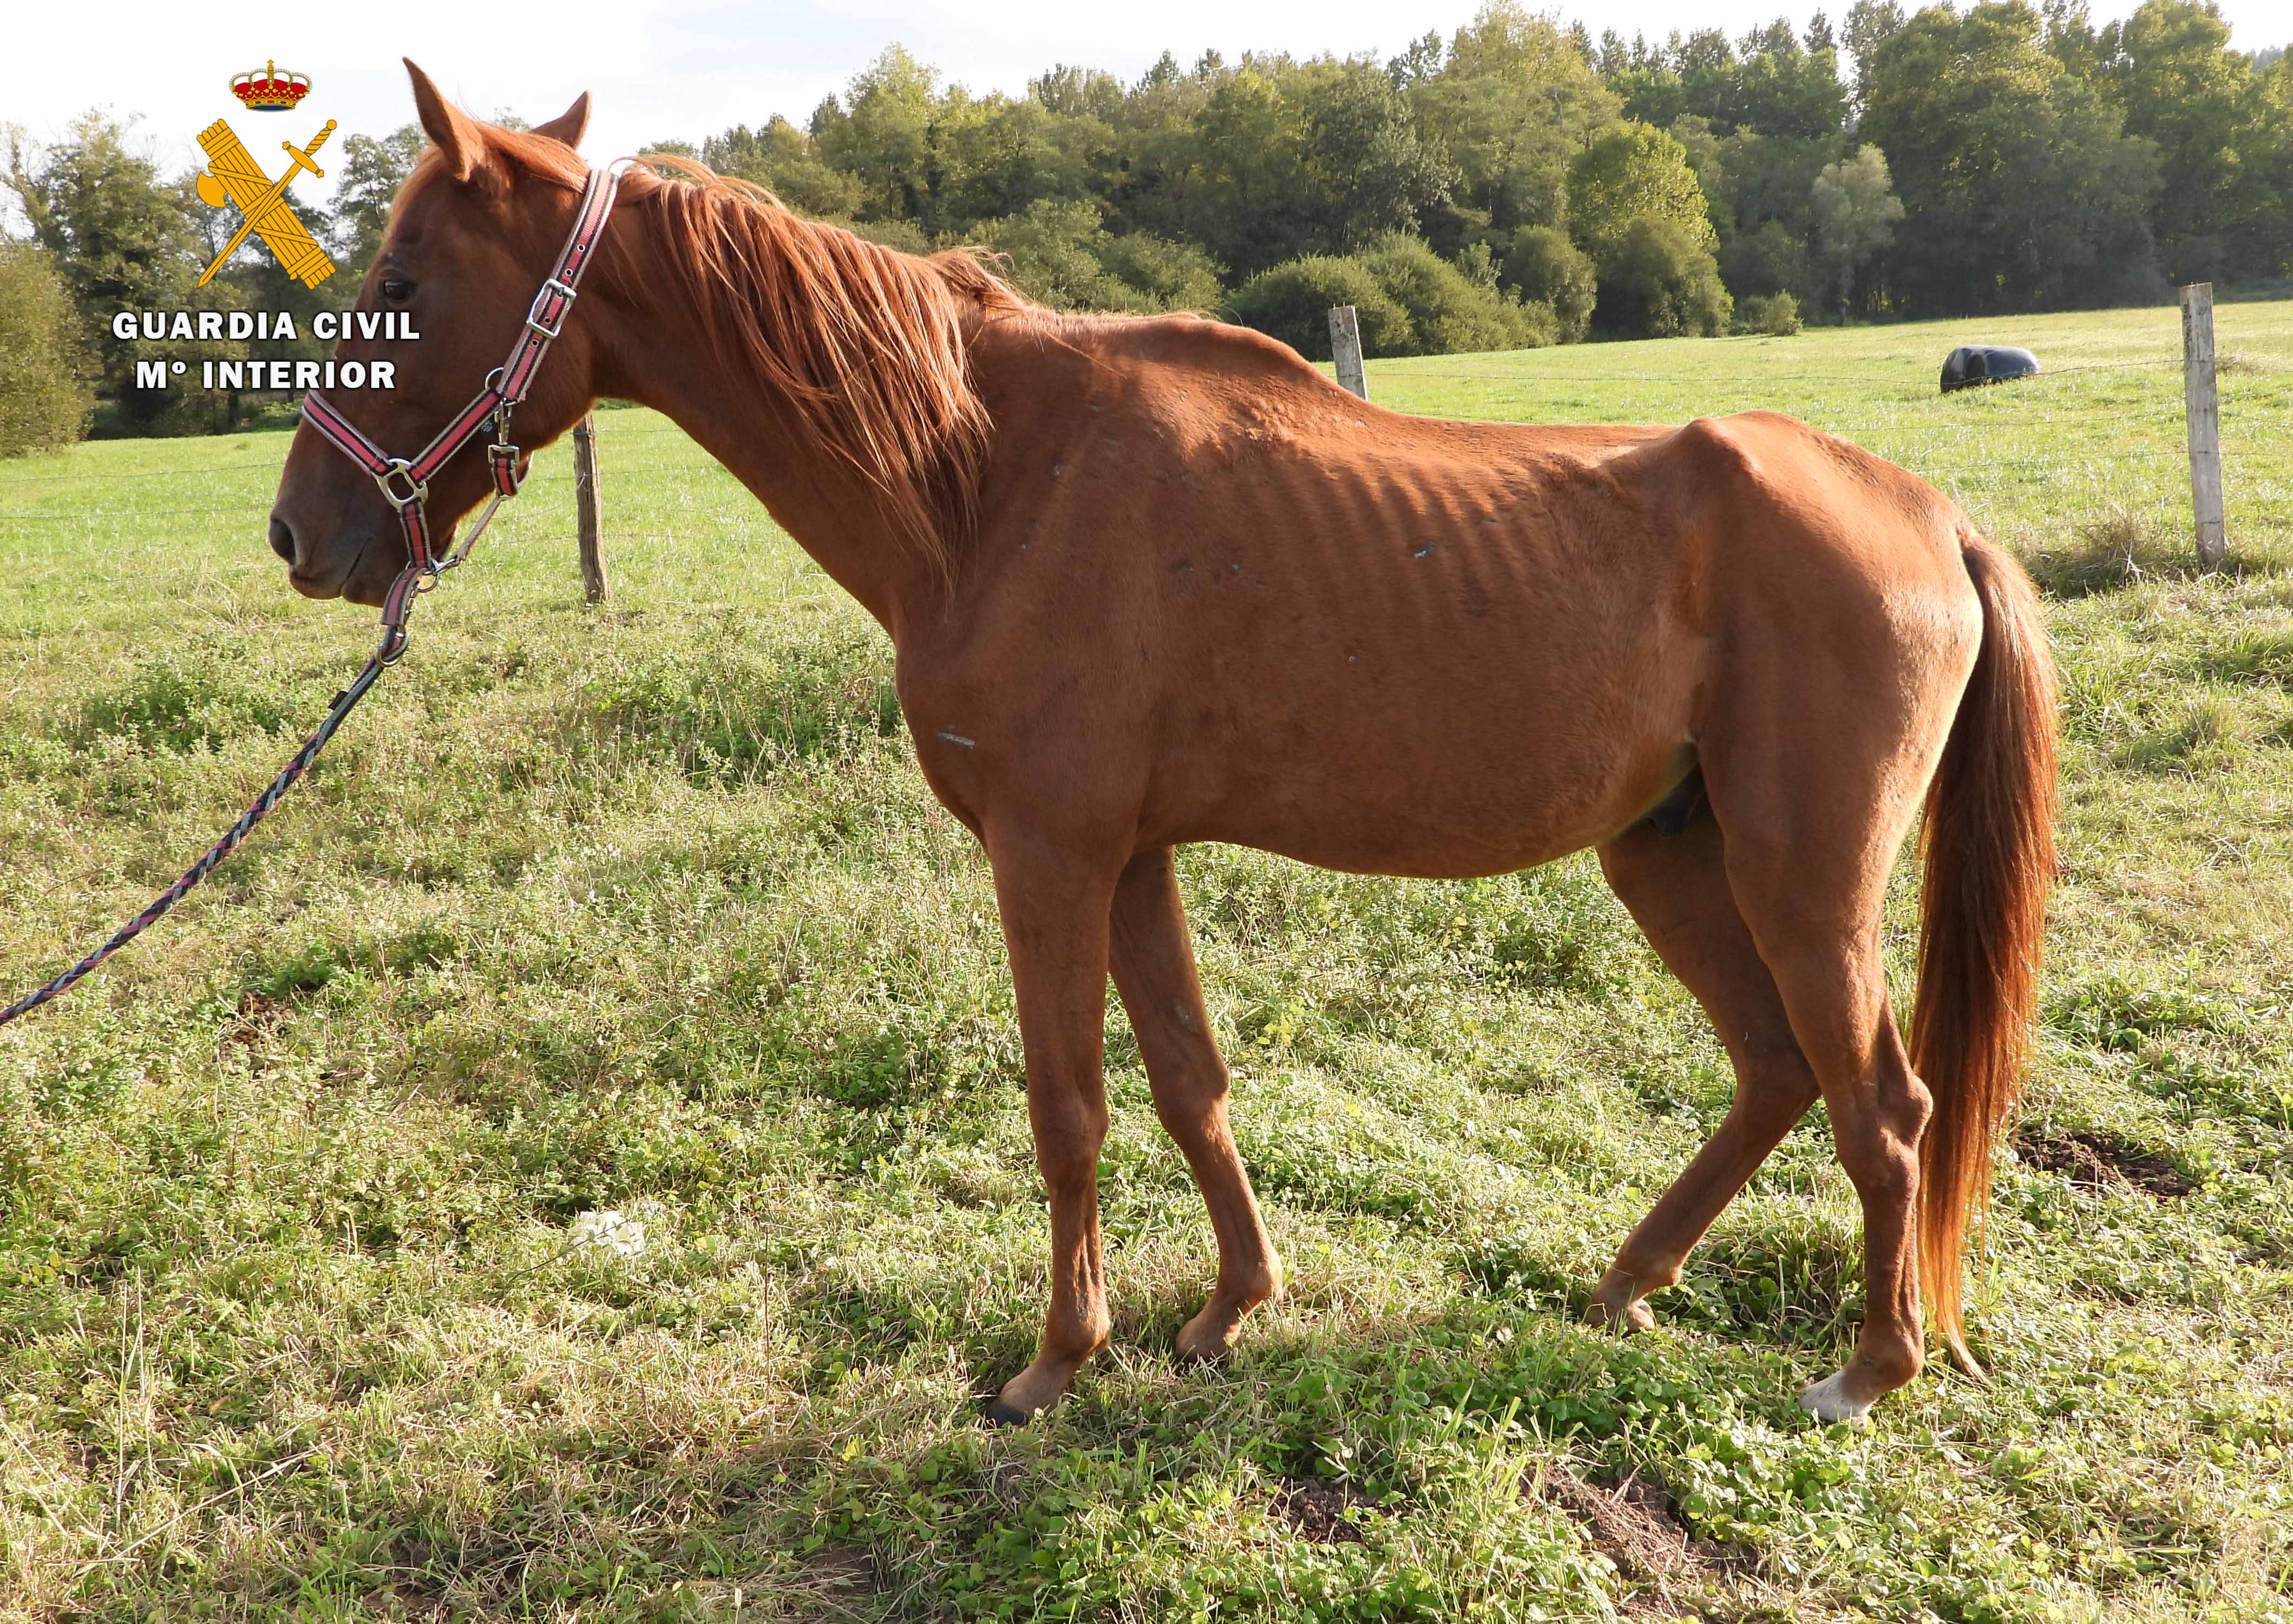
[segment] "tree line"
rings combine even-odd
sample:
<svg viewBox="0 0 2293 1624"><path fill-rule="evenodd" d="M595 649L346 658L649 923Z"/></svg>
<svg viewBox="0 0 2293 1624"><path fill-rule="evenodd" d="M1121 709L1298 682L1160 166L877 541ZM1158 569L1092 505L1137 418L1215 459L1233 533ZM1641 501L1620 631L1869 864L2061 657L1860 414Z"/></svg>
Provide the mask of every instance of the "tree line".
<svg viewBox="0 0 2293 1624"><path fill-rule="evenodd" d="M2213 0L2147 0L2125 21L2095 26L2082 0L2005 1L1908 12L1895 0L1856 0L1842 19L1630 41L1496 0L1449 37L1430 32L1390 59L1205 54L1186 68L1167 53L1132 84L1089 68L1055 66L1017 94L972 94L895 45L798 125L782 115L655 145L767 189L790 207L911 251L970 243L996 250L1025 291L1059 309L1217 312L1325 356L1327 306L1354 304L1373 355L1505 348L1599 337L1796 330L1799 323L2064 308L2155 301L2178 280L2261 281L2293 275L2293 64L2281 51L2237 52ZM12 140L9 173L33 242L0 250L0 279L39 280L88 320L122 307L199 307L203 298L296 309L315 300L250 251L206 290L188 287L225 224L138 155L116 123L91 114L63 143L36 152ZM350 276L361 272L422 138L414 128L344 142L345 183L323 227ZM152 432L231 413L235 402L136 399L129 346L114 346L93 380L122 432Z"/></svg>

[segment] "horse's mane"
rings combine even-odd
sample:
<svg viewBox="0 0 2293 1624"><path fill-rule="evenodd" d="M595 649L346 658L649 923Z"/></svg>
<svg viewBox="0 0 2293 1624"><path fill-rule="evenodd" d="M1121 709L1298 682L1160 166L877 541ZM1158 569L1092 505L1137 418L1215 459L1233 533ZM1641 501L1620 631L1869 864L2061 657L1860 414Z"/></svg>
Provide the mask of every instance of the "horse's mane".
<svg viewBox="0 0 2293 1624"><path fill-rule="evenodd" d="M944 571L976 522L978 487L991 444L992 421L970 377L963 319L1033 308L966 251L913 256L792 213L765 191L681 159L652 159L678 172L674 179L641 166L625 175L621 194L628 204L651 211L668 251L663 264L644 267L649 276L667 275L666 293L699 311L721 363L782 395L828 450L863 475L884 502L894 528ZM515 165L571 187L583 183L581 161L555 140L488 126L485 135Z"/></svg>

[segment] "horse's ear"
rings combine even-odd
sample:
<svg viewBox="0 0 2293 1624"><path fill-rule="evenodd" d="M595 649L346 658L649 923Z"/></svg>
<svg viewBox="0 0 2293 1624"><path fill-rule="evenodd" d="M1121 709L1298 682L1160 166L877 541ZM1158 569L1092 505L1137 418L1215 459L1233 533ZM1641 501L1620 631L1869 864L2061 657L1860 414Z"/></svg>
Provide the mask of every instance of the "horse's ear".
<svg viewBox="0 0 2293 1624"><path fill-rule="evenodd" d="M402 59L409 72L420 124L443 157L449 172L458 181L466 181L482 160L484 150L477 123L447 101L427 75L409 59Z"/></svg>
<svg viewBox="0 0 2293 1624"><path fill-rule="evenodd" d="M533 133L559 141L570 148L578 148L585 132L589 112L589 94L584 91L563 114L534 127Z"/></svg>

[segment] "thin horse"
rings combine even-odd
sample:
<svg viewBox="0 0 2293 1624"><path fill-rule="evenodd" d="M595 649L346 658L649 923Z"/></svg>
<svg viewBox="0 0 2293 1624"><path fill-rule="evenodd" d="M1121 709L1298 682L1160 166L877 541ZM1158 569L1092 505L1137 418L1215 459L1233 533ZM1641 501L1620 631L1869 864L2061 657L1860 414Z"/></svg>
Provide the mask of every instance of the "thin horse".
<svg viewBox="0 0 2293 1624"><path fill-rule="evenodd" d="M991 859L1022 1027L1029 1114L1050 1207L1050 1301L1037 1356L990 1407L1007 1422L1051 1405L1108 1336L1095 1175L1107 1121L1101 1072L1105 984L1111 974L1139 1041L1157 1112L1198 1180L1219 1246L1216 1287L1179 1336L1181 1354L1216 1357L1282 1278L1228 1123L1228 1079L1203 1000L1171 854L1181 841L1236 841L1338 870L1438 878L1500 874L1590 846L1652 946L1711 1016L1738 1074L1733 1108L1592 1289L1591 1319L1634 1328L1723 1207L1819 1096L1864 1213L1868 1309L1852 1358L1802 1397L1823 1418L1856 1417L1923 1368L1922 1287L1943 1342L1963 1360L1959 1252L2022 1066L2052 857L2054 679L2029 581L1943 495L1899 468L1790 419L1760 412L1676 427L1525 427L1409 418L1355 400L1276 342L1208 320L1065 317L1029 305L968 256L898 255L718 181L633 173L551 366L517 416L522 441L546 443L609 394L663 410L745 483L791 536L885 626L896 649L898 693L928 783ZM516 330L577 207L587 99L529 134L473 121L409 63L429 151L401 192L358 308L413 310L423 343L345 339L338 358L395 361L400 387L344 407L377 444L419 445L449 419ZM377 603L409 550L375 484L305 426L288 453L270 534L301 592ZM1925 860L1917 999L1907 1047L1889 1008L1879 920L1887 875L1924 803ZM440 512L466 514L490 488L484 459L467 454L435 476Z"/></svg>

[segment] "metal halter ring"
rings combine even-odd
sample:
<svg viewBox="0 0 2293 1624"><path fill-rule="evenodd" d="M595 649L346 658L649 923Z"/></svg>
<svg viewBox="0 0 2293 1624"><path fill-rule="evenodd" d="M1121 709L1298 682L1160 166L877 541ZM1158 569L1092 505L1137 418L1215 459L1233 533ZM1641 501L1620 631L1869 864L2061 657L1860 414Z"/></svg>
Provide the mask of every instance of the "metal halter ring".
<svg viewBox="0 0 2293 1624"><path fill-rule="evenodd" d="M405 459L391 459L385 468L374 476L386 499L400 509L426 500L427 483L415 479L410 463ZM402 478L408 489L404 495L393 489L391 482L394 476Z"/></svg>

